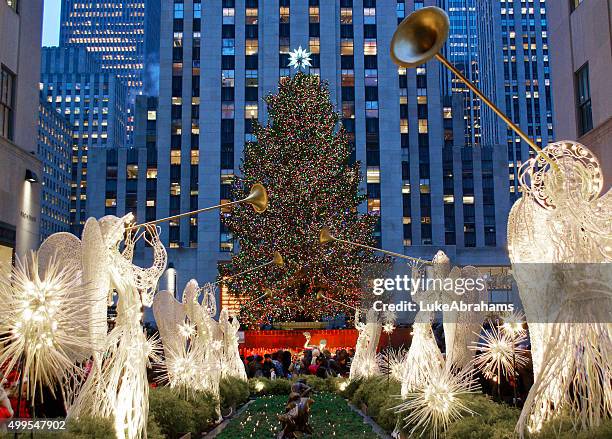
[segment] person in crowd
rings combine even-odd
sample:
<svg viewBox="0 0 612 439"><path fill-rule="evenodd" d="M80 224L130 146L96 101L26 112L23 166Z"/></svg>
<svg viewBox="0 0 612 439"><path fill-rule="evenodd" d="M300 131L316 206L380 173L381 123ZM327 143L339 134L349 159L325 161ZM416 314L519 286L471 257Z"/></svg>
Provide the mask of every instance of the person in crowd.
<svg viewBox="0 0 612 439"><path fill-rule="evenodd" d="M4 377L0 371L0 433L5 432L7 428L3 424L3 422L13 417L14 414L10 399L8 395L4 389L5 382Z"/></svg>
<svg viewBox="0 0 612 439"><path fill-rule="evenodd" d="M274 370L274 365L272 361L271 355L267 352L264 356L263 369L262 367L263 376L267 378L271 378L271 371Z"/></svg>
<svg viewBox="0 0 612 439"><path fill-rule="evenodd" d="M321 355L317 357L316 362L317 366L316 370L315 375L320 378L326 378L330 375L328 367L328 361L325 356L326 355Z"/></svg>
<svg viewBox="0 0 612 439"><path fill-rule="evenodd" d="M263 358L258 355L256 356L250 356L251 360L248 366L248 375L250 378L259 377L263 376Z"/></svg>
<svg viewBox="0 0 612 439"><path fill-rule="evenodd" d="M282 354L282 350L280 350L274 353L273 353L271 357L275 372L276 378L280 378L285 377L285 371L281 362Z"/></svg>
<svg viewBox="0 0 612 439"><path fill-rule="evenodd" d="M292 357L290 352L285 350L286 351L281 351L281 356L280 360L285 374L284 376L287 378L291 378L291 373L290 368L292 364Z"/></svg>

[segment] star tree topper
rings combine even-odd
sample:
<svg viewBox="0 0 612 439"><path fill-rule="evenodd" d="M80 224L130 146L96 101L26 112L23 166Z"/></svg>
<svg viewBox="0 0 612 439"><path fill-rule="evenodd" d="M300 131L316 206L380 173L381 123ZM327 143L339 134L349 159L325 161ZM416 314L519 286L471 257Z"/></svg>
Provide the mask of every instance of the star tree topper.
<svg viewBox="0 0 612 439"><path fill-rule="evenodd" d="M311 53L299 46L299 48L289 53L290 61L288 67L294 67L294 69L299 69L309 67L311 67L310 58Z"/></svg>

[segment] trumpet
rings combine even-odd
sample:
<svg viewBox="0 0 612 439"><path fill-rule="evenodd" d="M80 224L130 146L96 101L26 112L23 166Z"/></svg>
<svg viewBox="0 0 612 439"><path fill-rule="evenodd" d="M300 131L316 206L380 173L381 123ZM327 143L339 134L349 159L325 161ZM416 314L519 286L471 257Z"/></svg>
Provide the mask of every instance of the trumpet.
<svg viewBox="0 0 612 439"><path fill-rule="evenodd" d="M240 200L221 204L196 210L175 215L168 217L155 220L140 224L128 225L125 230L137 229L144 226L157 224L163 222L172 220L187 216L192 216L207 211L226 207L237 204L244 203L250 204L257 213L262 213L267 209L269 200L265 187L261 183L257 183L252 186L248 196Z"/></svg>
<svg viewBox="0 0 612 439"><path fill-rule="evenodd" d="M370 250L375 251L381 252L392 256L417 262L424 264L431 264L431 261L426 260L405 255L390 251L354 242L338 238L332 235L329 228L325 227L320 230L319 240L321 244L324 244L333 241L341 242L342 243L359 247Z"/></svg>
<svg viewBox="0 0 612 439"><path fill-rule="evenodd" d="M284 259L281 254L277 251L275 251L271 260L267 262L260 265L256 266L235 274L231 276L221 279L215 282L215 284L219 284L248 273L254 271L258 270L265 267L273 264L279 267L284 266Z"/></svg>
<svg viewBox="0 0 612 439"><path fill-rule="evenodd" d="M451 63L446 58L440 51L448 37L450 25L449 17L444 10L434 6L422 8L412 13L400 23L392 38L390 48L390 55L393 62L399 66L409 68L413 68L426 62L433 58L439 61L455 75L496 114L524 141L540 156L550 164L553 169L558 170L557 164L518 126L488 98Z"/></svg>

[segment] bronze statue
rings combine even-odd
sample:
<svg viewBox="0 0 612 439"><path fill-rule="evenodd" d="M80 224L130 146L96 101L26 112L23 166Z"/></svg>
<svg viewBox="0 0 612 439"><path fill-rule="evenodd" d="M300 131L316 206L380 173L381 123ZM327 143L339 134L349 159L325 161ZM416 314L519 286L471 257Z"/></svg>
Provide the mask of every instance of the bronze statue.
<svg viewBox="0 0 612 439"><path fill-rule="evenodd" d="M282 431L277 436L278 439L292 439L298 437L298 433L307 434L312 434L313 430L308 421L311 406L315 401L309 397L312 388L305 384L304 379L300 379L292 385L287 404L285 408L285 413L277 416L283 427Z"/></svg>

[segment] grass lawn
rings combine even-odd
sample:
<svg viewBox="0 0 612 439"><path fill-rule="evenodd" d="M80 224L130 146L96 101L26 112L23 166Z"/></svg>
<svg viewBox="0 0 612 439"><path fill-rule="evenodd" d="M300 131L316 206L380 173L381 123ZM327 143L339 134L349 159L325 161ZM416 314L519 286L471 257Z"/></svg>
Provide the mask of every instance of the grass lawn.
<svg viewBox="0 0 612 439"><path fill-rule="evenodd" d="M328 393L317 393L312 396L315 402L311 408L310 423L314 430L314 434L309 437L314 438L328 438L333 437L351 439L364 439L377 438L377 436L358 414L351 410L344 399L339 396ZM221 439L244 439L248 438L265 439L274 439L280 430L280 423L277 419L276 414L283 413L287 399L286 395L262 396L251 404L246 411L232 421L216 438Z"/></svg>

